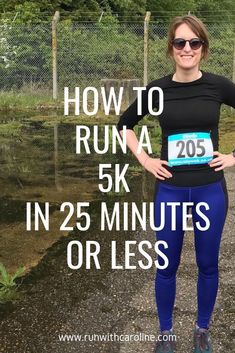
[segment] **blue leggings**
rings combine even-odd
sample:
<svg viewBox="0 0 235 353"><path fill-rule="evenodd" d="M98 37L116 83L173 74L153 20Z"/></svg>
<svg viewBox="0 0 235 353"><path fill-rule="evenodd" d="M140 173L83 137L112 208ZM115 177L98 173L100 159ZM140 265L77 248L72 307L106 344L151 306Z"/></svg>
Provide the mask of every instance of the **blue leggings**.
<svg viewBox="0 0 235 353"><path fill-rule="evenodd" d="M203 186L185 187L179 187L166 184L157 181L155 197L155 225L160 226L160 204L168 202L192 202L195 204L191 208L195 237L195 242L196 260L198 268L197 296L198 300L198 306L197 323L200 328L208 328L215 302L218 288L218 262L220 242L227 211L228 203L226 184L224 180ZM166 241L168 245L167 249L160 248L163 253L168 257L169 263L167 269L157 269L155 285L156 293L156 300L161 331L172 329L172 317L176 291L176 275L180 260L184 234L182 223L182 207L176 207L176 230L171 230L171 207L165 207L165 225L163 229L156 232L157 240L162 240ZM210 222L210 226L208 230L204 231L198 229L196 225L198 220L203 228L205 223L195 210L195 205L201 202L208 203L209 209L201 208L202 213L206 215ZM163 265L163 260L160 256L158 262Z"/></svg>

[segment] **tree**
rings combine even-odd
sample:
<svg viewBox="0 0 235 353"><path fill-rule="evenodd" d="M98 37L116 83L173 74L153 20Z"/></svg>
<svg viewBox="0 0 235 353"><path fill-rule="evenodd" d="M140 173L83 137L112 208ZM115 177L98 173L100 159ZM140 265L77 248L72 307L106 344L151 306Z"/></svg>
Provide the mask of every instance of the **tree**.
<svg viewBox="0 0 235 353"><path fill-rule="evenodd" d="M165 23L167 21L168 23L170 19L175 16L180 15L184 15L188 13L189 11L193 12L196 8L196 5L195 0L178 0L177 2L169 0L148 0L146 8L147 8L147 10L152 12L152 14L151 18L156 21Z"/></svg>
<svg viewBox="0 0 235 353"><path fill-rule="evenodd" d="M223 22L232 22L232 17L234 21L234 15L235 7L234 0L223 0L222 2L218 0L198 0L197 3L197 9L196 7L197 14L201 19L206 21L207 22L212 22L217 23L222 21Z"/></svg>

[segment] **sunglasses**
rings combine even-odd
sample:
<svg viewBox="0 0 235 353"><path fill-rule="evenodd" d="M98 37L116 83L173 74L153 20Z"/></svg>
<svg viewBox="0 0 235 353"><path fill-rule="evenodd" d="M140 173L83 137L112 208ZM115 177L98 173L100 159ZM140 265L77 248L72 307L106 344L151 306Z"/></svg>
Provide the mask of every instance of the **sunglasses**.
<svg viewBox="0 0 235 353"><path fill-rule="evenodd" d="M189 42L190 47L192 50L196 50L200 48L204 42L204 41L198 38L193 38L189 40L186 40L182 38L176 38L172 41L172 45L173 45L175 49L180 50L182 50L185 46L187 41L188 42Z"/></svg>

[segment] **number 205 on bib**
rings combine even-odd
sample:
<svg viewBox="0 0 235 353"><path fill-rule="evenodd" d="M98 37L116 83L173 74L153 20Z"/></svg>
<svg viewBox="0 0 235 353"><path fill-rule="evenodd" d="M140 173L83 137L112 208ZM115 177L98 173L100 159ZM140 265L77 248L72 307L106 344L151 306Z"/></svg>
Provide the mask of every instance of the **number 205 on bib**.
<svg viewBox="0 0 235 353"><path fill-rule="evenodd" d="M169 166L191 165L196 164L204 164L208 162L213 159L213 145L209 132L193 132L191 133L186 133L170 135L168 138L168 160Z"/></svg>

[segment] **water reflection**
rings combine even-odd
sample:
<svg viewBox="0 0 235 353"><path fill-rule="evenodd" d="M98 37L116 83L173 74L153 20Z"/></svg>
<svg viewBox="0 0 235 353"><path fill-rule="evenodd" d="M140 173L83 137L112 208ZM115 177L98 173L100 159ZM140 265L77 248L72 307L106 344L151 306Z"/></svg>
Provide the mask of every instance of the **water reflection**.
<svg viewBox="0 0 235 353"><path fill-rule="evenodd" d="M1 217L0 244L1 248L0 261L4 263L9 270L15 270L18 266L25 265L28 269L36 264L50 246L62 236L67 234L59 230L59 226L62 222L64 216L59 212L60 204L64 202L74 203L84 201L90 202L94 221L99 208L94 206L102 200L112 203L118 200L134 202L151 199L153 186L152 179L140 168L128 171L126 179L131 191L122 195L102 193L98 190L99 177L99 163L121 164L128 163L132 166L137 164L135 160L130 153L124 156L120 148L116 154L112 154L111 147L108 153L99 155L94 153L91 140L91 154L82 153L78 155L75 153L76 131L76 124L55 123L54 126L46 127L43 121L29 121L26 116L9 117L22 124L18 130L13 130L1 137L0 158L1 173L0 178L1 196L0 203ZM46 232L43 228L37 232L26 232L25 217L26 201L39 202L42 206L44 202L50 202L50 231ZM103 131L101 127L99 141L102 146ZM71 226L75 225L76 215L71 218Z"/></svg>

